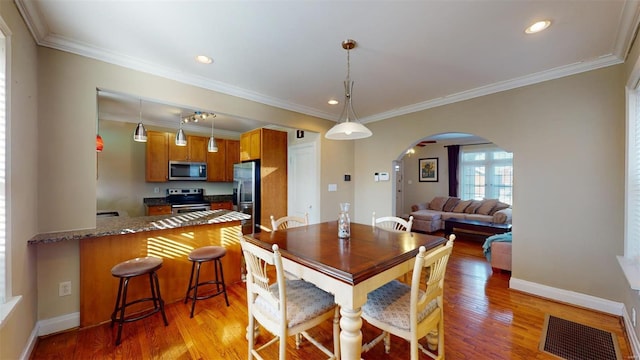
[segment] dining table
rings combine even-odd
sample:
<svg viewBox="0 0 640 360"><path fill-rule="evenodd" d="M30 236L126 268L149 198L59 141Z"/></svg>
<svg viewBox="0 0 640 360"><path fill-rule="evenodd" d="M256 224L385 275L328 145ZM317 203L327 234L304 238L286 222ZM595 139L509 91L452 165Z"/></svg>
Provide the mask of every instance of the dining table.
<svg viewBox="0 0 640 360"><path fill-rule="evenodd" d="M293 275L305 280L334 295L335 301L340 307L340 359L352 360L361 358L362 340L362 327L361 308L366 302L368 293L412 270L419 247L424 246L428 252L446 243L446 238L421 233L393 231L365 224L351 223L350 238L339 238L337 220L274 231L264 231L245 236L245 240L271 251L272 244L277 244L281 252L284 270Z"/></svg>

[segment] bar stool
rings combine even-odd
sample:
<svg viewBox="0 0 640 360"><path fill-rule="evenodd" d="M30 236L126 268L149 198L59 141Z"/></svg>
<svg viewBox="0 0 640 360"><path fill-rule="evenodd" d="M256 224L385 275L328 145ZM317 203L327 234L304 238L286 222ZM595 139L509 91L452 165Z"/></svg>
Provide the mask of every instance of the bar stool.
<svg viewBox="0 0 640 360"><path fill-rule="evenodd" d="M224 294L226 305L229 306L224 279L221 258L226 255L226 248L219 246L204 246L193 250L189 253L188 258L192 263L191 273L189 283L184 302L186 304L189 299L192 299L190 318L193 318L196 300L201 300L208 299L217 295ZM208 262L213 260L215 279L209 281L199 282L200 272L202 263ZM198 297L198 287L205 285L216 285L216 292ZM195 271L195 283L194 280L194 269Z"/></svg>
<svg viewBox="0 0 640 360"><path fill-rule="evenodd" d="M116 341L116 346L120 344L121 340L121 334L124 322L136 321L148 317L160 311L166 327L168 324L164 309L164 302L161 297L158 277L156 271L162 267L163 260L155 257L145 257L143 258L137 258L125 261L114 266L111 270L112 275L120 279L118 293L114 311L111 317L111 327L113 327L114 322L118 322L118 331ZM148 274L150 283L151 297L141 298L127 303L127 295L129 280L135 277L144 275ZM142 313L141 315L125 318L125 308L131 305L147 301L153 301L153 309Z"/></svg>

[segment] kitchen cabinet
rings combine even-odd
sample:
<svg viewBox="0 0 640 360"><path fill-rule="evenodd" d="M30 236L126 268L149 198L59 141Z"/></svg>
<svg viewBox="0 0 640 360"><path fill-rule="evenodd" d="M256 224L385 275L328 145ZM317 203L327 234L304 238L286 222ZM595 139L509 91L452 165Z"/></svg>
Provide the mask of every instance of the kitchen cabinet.
<svg viewBox="0 0 640 360"><path fill-rule="evenodd" d="M206 156L207 160L207 181L214 182L233 182L233 164L240 162L239 154L240 150L239 141L235 140L220 139L216 139L219 151L215 153L211 153L207 152Z"/></svg>
<svg viewBox="0 0 640 360"><path fill-rule="evenodd" d="M262 148L261 150L262 131L263 129L259 128L242 134L240 140L240 157L241 161L253 160L260 159Z"/></svg>
<svg viewBox="0 0 640 360"><path fill-rule="evenodd" d="M240 157L242 161L249 160L260 160L260 184L261 188L260 213L260 224L266 225L270 223L270 216L272 215L277 218L287 215L287 161L288 135L286 132L264 128L260 128L241 135L240 144Z"/></svg>
<svg viewBox="0 0 640 360"><path fill-rule="evenodd" d="M166 182L168 179L168 150L169 138L168 133L152 131L147 131L146 156L145 179L148 182Z"/></svg>
<svg viewBox="0 0 640 360"><path fill-rule="evenodd" d="M148 216L163 215L167 215L172 213L172 210L171 205L148 205L146 209L146 215Z"/></svg>
<svg viewBox="0 0 640 360"><path fill-rule="evenodd" d="M226 163L226 147L227 141L224 139L216 139L217 144L218 148L218 152L206 152L207 172L207 181L212 182L221 182L225 181Z"/></svg>
<svg viewBox="0 0 640 360"><path fill-rule="evenodd" d="M175 134L169 132L169 161L178 161L201 162L207 162L207 146L208 138L199 136L187 135L187 146L179 146L175 145Z"/></svg>
<svg viewBox="0 0 640 360"><path fill-rule="evenodd" d="M233 165L240 162L240 141L236 140L226 140L226 156L225 165L226 169L224 182L232 182L234 177L233 170Z"/></svg>
<svg viewBox="0 0 640 360"><path fill-rule="evenodd" d="M233 205L232 201L228 201L226 202L214 202L210 203L210 206L211 210L216 210L220 209L229 210L233 210Z"/></svg>

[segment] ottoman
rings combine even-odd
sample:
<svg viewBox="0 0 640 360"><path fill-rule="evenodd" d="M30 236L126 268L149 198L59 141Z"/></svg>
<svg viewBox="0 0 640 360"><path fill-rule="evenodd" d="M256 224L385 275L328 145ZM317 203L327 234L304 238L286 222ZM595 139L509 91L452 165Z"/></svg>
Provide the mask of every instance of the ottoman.
<svg viewBox="0 0 640 360"><path fill-rule="evenodd" d="M511 271L512 257L511 250L512 246L512 242L501 242L495 241L491 243L491 264L492 268L504 270Z"/></svg>

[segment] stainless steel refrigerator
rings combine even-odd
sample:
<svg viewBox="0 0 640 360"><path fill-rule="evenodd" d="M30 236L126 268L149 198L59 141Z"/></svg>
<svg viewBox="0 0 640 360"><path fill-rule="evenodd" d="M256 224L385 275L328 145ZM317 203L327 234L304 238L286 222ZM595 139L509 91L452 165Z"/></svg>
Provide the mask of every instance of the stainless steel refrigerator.
<svg viewBox="0 0 640 360"><path fill-rule="evenodd" d="M242 234L252 234L260 231L260 165L259 160L255 160L234 164L233 200L234 206L234 210L251 215L251 219L242 222Z"/></svg>

